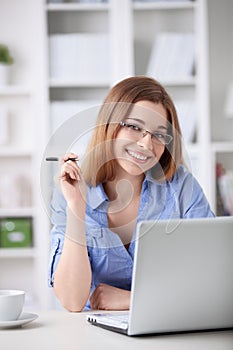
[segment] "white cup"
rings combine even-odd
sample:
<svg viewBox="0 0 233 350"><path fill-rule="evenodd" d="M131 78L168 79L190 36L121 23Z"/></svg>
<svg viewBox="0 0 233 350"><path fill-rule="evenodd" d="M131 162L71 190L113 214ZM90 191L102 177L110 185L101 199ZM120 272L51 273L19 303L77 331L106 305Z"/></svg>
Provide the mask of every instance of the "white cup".
<svg viewBox="0 0 233 350"><path fill-rule="evenodd" d="M25 297L25 292L20 290L0 290L0 321L10 321L17 320L19 317L22 311L24 305Z"/></svg>

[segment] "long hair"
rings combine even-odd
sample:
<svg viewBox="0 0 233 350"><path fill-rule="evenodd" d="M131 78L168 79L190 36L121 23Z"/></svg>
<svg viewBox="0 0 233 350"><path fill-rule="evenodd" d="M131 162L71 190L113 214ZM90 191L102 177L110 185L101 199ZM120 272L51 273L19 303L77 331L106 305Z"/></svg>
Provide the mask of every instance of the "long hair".
<svg viewBox="0 0 233 350"><path fill-rule="evenodd" d="M162 104L166 111L169 126L168 133L173 136L172 142L166 146L164 152L159 161L158 165L153 168L153 175L155 179L166 179L171 180L178 166L182 161L181 133L175 106L165 88L157 81L151 78L143 76L138 76L125 79L116 84L109 92L104 101L100 109L92 138L87 149L86 155L82 165L82 172L87 183L93 187L101 183L105 183L114 179L116 174L116 160L113 153L113 140L115 139L120 127L119 122L127 116L135 103L144 100Z"/></svg>

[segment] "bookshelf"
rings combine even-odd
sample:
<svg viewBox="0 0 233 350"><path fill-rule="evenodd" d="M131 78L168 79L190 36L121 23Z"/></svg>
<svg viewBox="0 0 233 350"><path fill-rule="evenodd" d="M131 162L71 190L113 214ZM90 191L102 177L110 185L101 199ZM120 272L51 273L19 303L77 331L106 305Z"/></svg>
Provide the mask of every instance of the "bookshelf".
<svg viewBox="0 0 233 350"><path fill-rule="evenodd" d="M48 67L47 71L48 83L47 93L48 97L48 104L47 106L50 122L48 126L48 133L51 134L59 124L57 114L64 114L63 122L72 115L71 112L75 115L75 104L78 112L79 108L78 105L86 103L88 107L88 101L101 101L110 86L110 74L107 73L107 66L110 71L110 49L109 18L110 8L109 3L102 3L94 4L70 2L57 4L51 3L45 3L43 8L46 25L46 34L45 39L48 49L46 55L46 60L48 60ZM90 70L85 68L89 66L85 62L85 53L90 52L88 56L93 57L94 51L92 47L96 47L98 40L104 47L104 53L107 58L103 57L106 68L106 72L101 72L99 67L99 75L95 77L96 65L90 59L89 63ZM63 46L67 48L72 47L74 51L64 53ZM101 64L101 50L99 50L99 57L96 56L97 63ZM59 63L56 57L60 57ZM59 113L59 105L62 111ZM69 59L73 56L73 60ZM56 105L55 113L54 111Z"/></svg>
<svg viewBox="0 0 233 350"><path fill-rule="evenodd" d="M233 29L233 24L228 15L233 12L233 3L229 0L225 0L220 3L215 0L212 1L208 0L208 12L209 24L208 28L209 32L209 82L210 122L209 129L210 127L211 160L212 170L211 168L210 179L212 187L212 194L213 204L216 208L216 189L217 181L215 169L217 163L222 165L226 171L233 172L233 115L228 115L226 109L226 102L228 92L233 80L233 41L230 39L226 39L232 37ZM221 37L223 40L216 40Z"/></svg>
<svg viewBox="0 0 233 350"><path fill-rule="evenodd" d="M15 0L2 0L1 4L0 19L0 42L8 45L14 58L14 63L10 68L10 79L8 85L0 87L0 107L6 111L5 121L6 137L2 139L0 146L0 165L1 169L0 180L0 219L2 224L6 219L11 220L29 219L32 224L32 241L29 245L21 248L0 246L0 288L21 289L26 290L26 301L25 306L27 310L47 308L49 303L49 295L46 282L48 245L48 240L44 234L47 223L40 202L39 183L40 153L45 143L43 118L45 105L44 100L43 88L45 80L41 67L43 63L44 52L43 19L42 4L28 0L23 0L19 2ZM1 226L1 235L3 238L3 230Z"/></svg>
<svg viewBox="0 0 233 350"><path fill-rule="evenodd" d="M118 81L128 76L146 74L157 34L165 32L192 33L195 39L195 70L185 77L172 79L167 78L162 81L175 101L192 102L196 105L195 137L185 143L185 151L192 170L201 183L214 211L217 205L216 183L217 179L215 169L217 162L222 164L228 170L233 170L233 118L224 113L227 90L233 80L233 24L229 15L233 12L232 0L158 1L151 2L127 0L111 0L98 4L73 1L56 4L41 0L34 2L30 0L2 0L0 16L0 41L6 42L10 47L16 62L12 68L10 85L0 88L0 103L9 108L9 142L0 145L0 166L12 173L28 170L32 179L30 205L0 208L0 217L29 217L33 219L33 246L29 248L17 249L0 248L0 288L21 288L28 291L29 297L28 305L36 309L54 307L54 301L47 285L47 268L49 256L49 235L50 227L46 204L41 195L41 182L40 175L44 152L52 132L59 125L52 107L63 103L64 121L73 115L75 108L86 108L101 103L109 88ZM96 79L93 73L91 78L72 76L55 77L50 75L50 52L49 43L50 35L65 35L74 34L104 34L109 38L108 56L109 74L102 79Z"/></svg>

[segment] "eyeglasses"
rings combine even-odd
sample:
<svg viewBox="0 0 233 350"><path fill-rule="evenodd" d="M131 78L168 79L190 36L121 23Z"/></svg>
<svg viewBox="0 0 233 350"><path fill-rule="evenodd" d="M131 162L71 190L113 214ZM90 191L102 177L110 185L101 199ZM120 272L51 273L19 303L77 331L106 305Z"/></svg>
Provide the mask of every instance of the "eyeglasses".
<svg viewBox="0 0 233 350"><path fill-rule="evenodd" d="M149 134L151 135L151 140L154 144L163 145L167 145L172 141L173 137L170 135L155 131L153 133L147 130L142 128L139 126L135 124L130 123L126 123L122 121L118 124L123 127L124 127L127 132L133 137L138 140Z"/></svg>

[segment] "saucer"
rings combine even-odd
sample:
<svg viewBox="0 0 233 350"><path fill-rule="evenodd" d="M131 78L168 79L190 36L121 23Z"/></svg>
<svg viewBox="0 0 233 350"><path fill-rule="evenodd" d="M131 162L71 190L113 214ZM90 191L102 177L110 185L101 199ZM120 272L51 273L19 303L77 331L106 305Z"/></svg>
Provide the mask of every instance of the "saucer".
<svg viewBox="0 0 233 350"><path fill-rule="evenodd" d="M38 318L38 316L37 314L29 313L22 313L18 319L17 320L9 321L0 321L0 329L7 329L20 327L30 322L31 322L37 318Z"/></svg>

